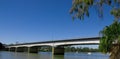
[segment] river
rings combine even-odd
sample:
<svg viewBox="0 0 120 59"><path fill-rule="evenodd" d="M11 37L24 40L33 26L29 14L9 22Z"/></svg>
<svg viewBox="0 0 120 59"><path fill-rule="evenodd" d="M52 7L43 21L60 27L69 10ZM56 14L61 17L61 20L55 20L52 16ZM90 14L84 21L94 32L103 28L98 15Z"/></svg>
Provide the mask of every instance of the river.
<svg viewBox="0 0 120 59"><path fill-rule="evenodd" d="M52 59L52 55L51 52L39 52L38 54L34 54L30 53L29 54L27 53L20 53L16 52L18 53L11 52L7 52L3 51L1 52L0 53L0 59ZM55 54L54 59L109 59L109 55L107 55L99 53L90 53L92 54L84 53L65 53L65 55L56 55Z"/></svg>

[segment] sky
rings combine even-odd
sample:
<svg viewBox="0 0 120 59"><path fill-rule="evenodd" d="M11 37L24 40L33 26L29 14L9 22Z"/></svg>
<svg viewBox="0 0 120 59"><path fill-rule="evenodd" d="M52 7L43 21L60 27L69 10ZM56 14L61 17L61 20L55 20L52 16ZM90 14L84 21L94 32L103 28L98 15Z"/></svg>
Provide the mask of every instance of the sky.
<svg viewBox="0 0 120 59"><path fill-rule="evenodd" d="M103 18L99 18L96 10L94 9L96 8L91 8L90 11L90 17L85 17L85 19L83 20L76 19L73 21L71 16L69 12L70 9L72 5L72 0L0 0L0 42L4 43L5 44L9 44L13 43L13 44L17 42L21 43L36 42L44 41L59 40L69 39L76 38L81 38L94 37L98 37L99 35L99 33L105 26L109 25L113 22L114 18L109 12L110 12L110 7L108 7L104 6L104 16Z"/></svg>

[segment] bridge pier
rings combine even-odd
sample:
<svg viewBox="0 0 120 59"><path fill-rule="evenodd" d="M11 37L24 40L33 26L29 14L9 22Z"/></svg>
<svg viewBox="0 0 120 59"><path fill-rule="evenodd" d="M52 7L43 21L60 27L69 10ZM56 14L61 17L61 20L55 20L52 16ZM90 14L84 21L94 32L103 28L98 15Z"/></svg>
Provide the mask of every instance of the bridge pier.
<svg viewBox="0 0 120 59"><path fill-rule="evenodd" d="M62 46L57 46L59 47L54 47L54 55L64 55L64 47Z"/></svg>
<svg viewBox="0 0 120 59"><path fill-rule="evenodd" d="M17 46L15 49L15 52L17 52Z"/></svg>
<svg viewBox="0 0 120 59"><path fill-rule="evenodd" d="M28 49L28 53L38 53L39 52L38 49L40 47L29 47Z"/></svg>
<svg viewBox="0 0 120 59"><path fill-rule="evenodd" d="M28 47L27 50L28 53L30 53L30 47Z"/></svg>
<svg viewBox="0 0 120 59"><path fill-rule="evenodd" d="M10 49L12 48L8 48L9 53L10 51Z"/></svg>
<svg viewBox="0 0 120 59"><path fill-rule="evenodd" d="M18 47L16 51L17 52L24 52L24 47Z"/></svg>

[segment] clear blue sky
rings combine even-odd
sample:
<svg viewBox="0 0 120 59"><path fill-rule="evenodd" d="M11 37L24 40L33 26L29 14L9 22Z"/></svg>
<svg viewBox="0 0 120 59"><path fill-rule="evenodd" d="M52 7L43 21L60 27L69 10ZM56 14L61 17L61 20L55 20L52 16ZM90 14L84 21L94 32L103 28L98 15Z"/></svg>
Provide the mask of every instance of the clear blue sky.
<svg viewBox="0 0 120 59"><path fill-rule="evenodd" d="M86 17L84 21L77 20L73 21L71 16L69 13L69 11L72 5L72 0L0 0L0 42L7 44L13 43L17 42L17 41L21 43L28 42L46 41L52 40L52 39L56 40L60 40L74 38L92 37L100 36L99 35L99 31L103 29L104 26L111 24L114 18L109 13L110 9L109 7L105 7L105 11L104 18L102 19L100 19L96 13L95 9L92 9L91 7L90 11L91 13L89 18Z"/></svg>

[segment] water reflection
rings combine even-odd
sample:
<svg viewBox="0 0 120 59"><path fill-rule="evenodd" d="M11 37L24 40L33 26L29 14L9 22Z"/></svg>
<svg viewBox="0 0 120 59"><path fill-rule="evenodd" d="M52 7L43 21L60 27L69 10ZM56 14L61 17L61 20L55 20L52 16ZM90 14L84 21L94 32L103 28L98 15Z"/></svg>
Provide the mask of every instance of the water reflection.
<svg viewBox="0 0 120 59"><path fill-rule="evenodd" d="M41 52L38 54L36 54L32 53L34 54L30 53L31 54L21 52L21 53L7 52L0 52L0 59L52 59L52 53L50 52ZM110 56L99 53L93 53L90 55L89 55L86 53L76 53L78 54L74 53L65 53L65 55L54 55L54 59L109 59L109 57Z"/></svg>
<svg viewBox="0 0 120 59"><path fill-rule="evenodd" d="M54 59L64 59L64 55L54 55Z"/></svg>
<svg viewBox="0 0 120 59"><path fill-rule="evenodd" d="M27 54L27 58L25 59L41 59L40 56L41 55L35 54Z"/></svg>

